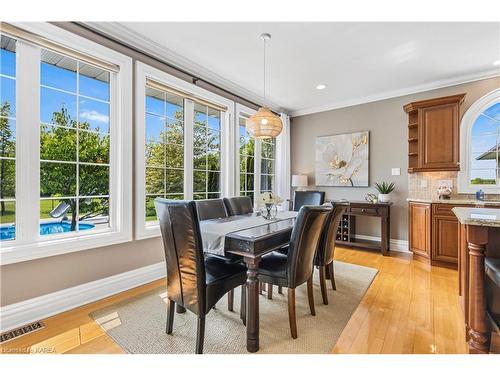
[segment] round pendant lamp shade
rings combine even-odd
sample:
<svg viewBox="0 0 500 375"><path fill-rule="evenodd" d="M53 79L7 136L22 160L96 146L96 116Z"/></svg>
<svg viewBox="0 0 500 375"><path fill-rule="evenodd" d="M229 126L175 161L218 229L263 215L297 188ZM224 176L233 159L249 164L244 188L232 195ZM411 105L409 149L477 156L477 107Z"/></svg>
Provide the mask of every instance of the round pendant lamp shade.
<svg viewBox="0 0 500 375"><path fill-rule="evenodd" d="M256 113L246 120L246 129L251 137L260 139L273 138L277 137L281 133L283 126L281 119L266 107L261 107Z"/></svg>

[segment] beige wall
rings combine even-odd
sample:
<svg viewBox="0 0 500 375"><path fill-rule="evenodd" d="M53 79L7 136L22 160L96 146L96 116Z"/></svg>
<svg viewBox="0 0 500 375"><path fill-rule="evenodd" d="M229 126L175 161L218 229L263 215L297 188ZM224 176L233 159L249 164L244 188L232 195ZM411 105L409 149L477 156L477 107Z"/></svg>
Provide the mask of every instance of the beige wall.
<svg viewBox="0 0 500 375"><path fill-rule="evenodd" d="M315 140L317 136L339 134L365 130L370 130L370 188L318 187L318 189L326 191L327 198L336 199L363 200L366 193L374 192L374 183L381 181L394 181L397 189L392 195L394 205L391 211L391 238L396 239L407 240L407 206L406 199L408 195L407 116L402 107L409 102L425 99L462 93L467 93L462 109L462 114L480 97L493 90L500 87L500 77L489 79L370 103L339 109L295 117L291 121L291 162L292 174L307 174L309 178L309 189L315 188L314 176ZM358 218L356 230L358 234L380 236L379 224L376 219L368 218ZM401 168L401 176L391 176L391 168Z"/></svg>

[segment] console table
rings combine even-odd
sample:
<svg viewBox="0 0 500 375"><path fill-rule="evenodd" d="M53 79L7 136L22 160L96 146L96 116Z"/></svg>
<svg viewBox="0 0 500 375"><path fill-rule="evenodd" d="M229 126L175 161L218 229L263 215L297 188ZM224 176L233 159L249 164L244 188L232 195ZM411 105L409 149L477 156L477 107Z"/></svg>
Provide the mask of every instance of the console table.
<svg viewBox="0 0 500 375"><path fill-rule="evenodd" d="M390 244L390 208L393 203L371 203L364 201L334 201L329 202L344 206L346 209L339 224L336 243L342 246L365 248L380 250L384 256L388 255ZM381 233L381 240L377 241L355 238L355 220L356 216L380 217Z"/></svg>

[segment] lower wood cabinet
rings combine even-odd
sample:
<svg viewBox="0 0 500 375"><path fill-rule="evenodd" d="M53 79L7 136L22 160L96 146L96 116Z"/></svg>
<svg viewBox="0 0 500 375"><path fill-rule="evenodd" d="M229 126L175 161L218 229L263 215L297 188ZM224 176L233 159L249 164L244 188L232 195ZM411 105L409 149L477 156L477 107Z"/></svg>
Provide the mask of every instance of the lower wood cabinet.
<svg viewBox="0 0 500 375"><path fill-rule="evenodd" d="M423 203L409 202L409 246L411 251L418 257L426 259L430 258L431 244L431 204Z"/></svg>
<svg viewBox="0 0 500 375"><path fill-rule="evenodd" d="M460 207L468 205L457 205L442 203L429 203L409 202L409 227L410 249L414 254L416 259L427 261L433 265L453 268L457 268L460 244L459 232L460 228L459 223L452 211L453 207Z"/></svg>

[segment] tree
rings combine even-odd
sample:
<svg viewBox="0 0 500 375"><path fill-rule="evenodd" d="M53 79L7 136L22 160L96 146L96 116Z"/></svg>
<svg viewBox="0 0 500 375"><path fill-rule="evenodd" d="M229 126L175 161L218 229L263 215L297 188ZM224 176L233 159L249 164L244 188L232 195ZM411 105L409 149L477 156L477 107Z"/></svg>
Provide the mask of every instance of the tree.
<svg viewBox="0 0 500 375"><path fill-rule="evenodd" d="M15 196L15 163L13 160L3 159L6 157L13 157L15 150L15 144L9 118L11 105L8 100L0 105L0 183L0 199L2 199L0 203L0 215L5 216L6 212L5 202L3 200L6 197L11 197Z"/></svg>
<svg viewBox="0 0 500 375"><path fill-rule="evenodd" d="M76 165L77 155L77 149L79 161L99 164L104 163L109 163L109 135L99 133L100 129L96 127L95 131L85 131L90 129L90 124L86 122L77 123L68 113L67 109L63 107L60 112L53 112L52 123L59 126L41 125L40 142L40 160L66 161L71 163L54 163L42 162L40 170L40 192L42 197L67 197L59 200L66 203L70 206L71 214L71 230L75 230L78 221L108 213L109 199L86 198L80 199L77 211L77 196L109 195L109 167L96 165ZM77 128L79 124L78 141L77 146ZM78 186L77 192L77 176L79 177ZM78 211L83 214L78 218Z"/></svg>

